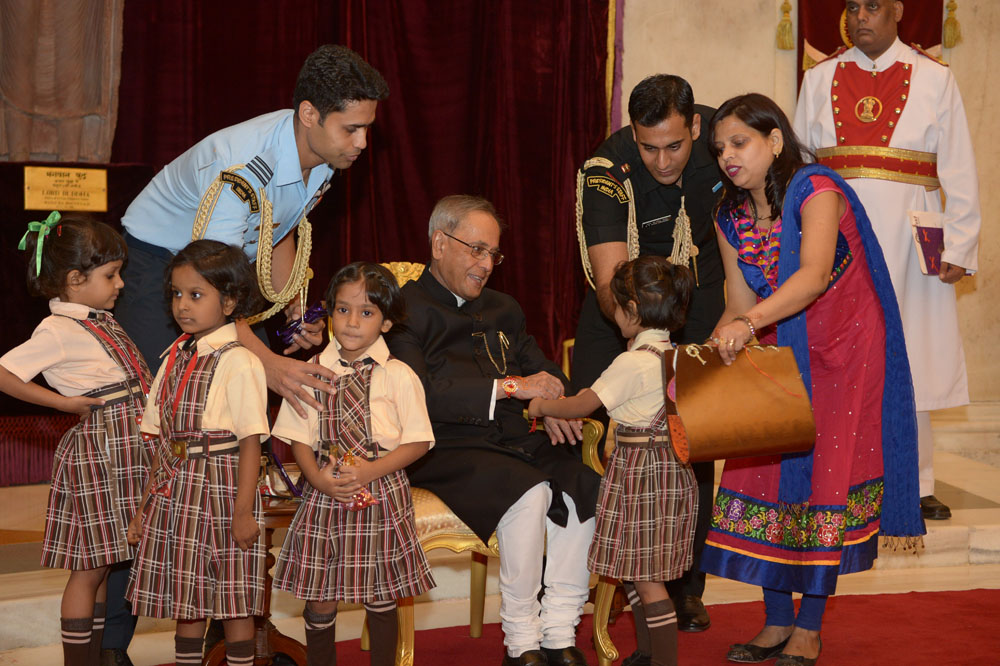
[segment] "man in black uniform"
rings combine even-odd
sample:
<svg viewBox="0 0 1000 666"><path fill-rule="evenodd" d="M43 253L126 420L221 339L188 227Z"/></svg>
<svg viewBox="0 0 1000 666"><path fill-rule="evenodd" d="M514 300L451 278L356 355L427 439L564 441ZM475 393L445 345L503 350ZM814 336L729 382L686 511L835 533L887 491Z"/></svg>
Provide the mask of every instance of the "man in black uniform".
<svg viewBox="0 0 1000 666"><path fill-rule="evenodd" d="M578 185L578 195L582 200L582 216L576 223L587 250L582 259L591 287L585 297L576 334L571 377L574 391L590 386L627 346L614 322L614 302L609 282L618 264L644 253L667 257L692 269L697 280L685 326L671 336L674 343L700 343L708 339L724 310L724 274L716 240L713 212L722 186L717 165L708 152L708 133L703 131L715 109L695 104L691 86L681 77L660 74L645 78L632 90L628 108L631 124L612 134L583 166ZM714 467L712 463L693 464L699 487L699 507L692 569L682 578L667 585L678 615L678 629L697 632L708 628L710 621L701 599L706 577L700 570L700 557L711 516Z"/></svg>

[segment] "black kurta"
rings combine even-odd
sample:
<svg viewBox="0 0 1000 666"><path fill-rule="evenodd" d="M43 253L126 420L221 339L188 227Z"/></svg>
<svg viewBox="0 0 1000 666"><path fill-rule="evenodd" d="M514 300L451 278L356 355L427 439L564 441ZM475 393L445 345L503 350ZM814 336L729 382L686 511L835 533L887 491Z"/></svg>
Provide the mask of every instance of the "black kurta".
<svg viewBox="0 0 1000 666"><path fill-rule="evenodd" d="M486 288L478 298L457 307L457 299L426 270L419 279L404 286L402 291L407 303L408 319L385 336L392 354L409 365L423 381L436 441L433 449L407 470L413 485L429 490L439 496L485 543L508 508L533 486L548 481L553 488L553 502L548 515L558 523L564 523L565 509L559 490L573 498L580 521L593 517L600 477L581 462L580 456L567 445L553 446L545 433L529 433L530 423L523 417L524 402L516 399L497 400L493 419L488 418L494 380L512 375L529 376L544 370L566 382L558 366L545 357L532 336L527 333L524 312L511 296ZM501 342L504 338L510 343L505 349Z"/></svg>

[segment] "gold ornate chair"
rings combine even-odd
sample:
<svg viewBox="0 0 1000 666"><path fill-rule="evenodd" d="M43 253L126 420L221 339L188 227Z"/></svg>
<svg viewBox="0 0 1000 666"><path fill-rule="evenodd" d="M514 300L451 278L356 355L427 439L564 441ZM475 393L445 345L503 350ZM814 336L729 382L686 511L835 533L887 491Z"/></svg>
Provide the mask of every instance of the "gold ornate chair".
<svg viewBox="0 0 1000 666"><path fill-rule="evenodd" d="M487 557L499 557L497 538L494 532L486 544L432 492L419 488L412 488L417 536L425 552L439 548L445 548L456 553L470 552L472 560L470 578L470 636L474 638L482 637L487 565ZM412 597L398 600L398 617L399 637L396 666L412 666L414 662L414 615ZM604 426L599 422L585 418L583 428L583 440L582 449L584 462L601 473L603 466L594 468L594 462L600 466L599 446L604 434ZM424 269L424 264L407 262L383 263L392 272L400 286L419 277ZM365 624L361 641L362 649L368 650L368 632ZM603 630L607 636L606 621Z"/></svg>

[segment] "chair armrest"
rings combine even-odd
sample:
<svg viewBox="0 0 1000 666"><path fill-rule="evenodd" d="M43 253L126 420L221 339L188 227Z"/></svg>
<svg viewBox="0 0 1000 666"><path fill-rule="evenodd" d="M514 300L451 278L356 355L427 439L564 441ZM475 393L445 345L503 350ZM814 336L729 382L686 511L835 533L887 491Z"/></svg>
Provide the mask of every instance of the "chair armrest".
<svg viewBox="0 0 1000 666"><path fill-rule="evenodd" d="M583 418L582 422L583 438L581 449L582 459L585 464L602 476L605 469L601 459L601 446L604 439L605 428L602 423L590 418ZM544 425L540 418L537 424L537 430L544 431ZM525 409L525 418L530 420Z"/></svg>

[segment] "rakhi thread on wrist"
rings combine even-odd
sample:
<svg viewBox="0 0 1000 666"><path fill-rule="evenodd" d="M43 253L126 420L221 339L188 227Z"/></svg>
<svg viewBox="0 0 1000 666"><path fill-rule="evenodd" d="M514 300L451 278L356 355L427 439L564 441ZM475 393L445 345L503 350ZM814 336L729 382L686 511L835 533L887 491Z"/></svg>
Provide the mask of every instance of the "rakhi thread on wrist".
<svg viewBox="0 0 1000 666"><path fill-rule="evenodd" d="M529 430L529 434L537 431L537 425L538 417L532 417L531 425ZM565 399L566 396L560 396L556 399L560 400Z"/></svg>

